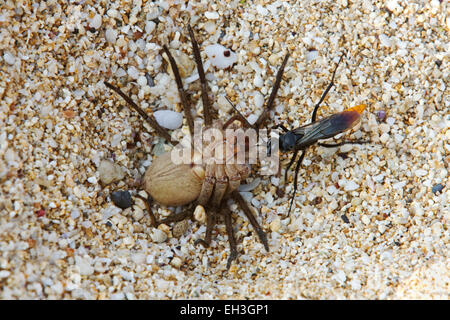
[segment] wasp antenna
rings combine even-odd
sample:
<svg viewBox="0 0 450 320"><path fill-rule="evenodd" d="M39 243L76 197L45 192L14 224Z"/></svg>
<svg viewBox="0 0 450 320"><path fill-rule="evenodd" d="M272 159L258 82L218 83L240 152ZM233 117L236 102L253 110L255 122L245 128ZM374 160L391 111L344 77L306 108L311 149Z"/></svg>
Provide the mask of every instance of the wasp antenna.
<svg viewBox="0 0 450 320"><path fill-rule="evenodd" d="M338 67L342 60L344 55L345 55L345 51L341 56L339 60L334 69L331 80L329 84L323 93L318 103L316 104L312 114L311 120L311 124L312 123L316 121L317 112L320 105L324 100L326 96L330 90L333 86L335 77Z"/></svg>

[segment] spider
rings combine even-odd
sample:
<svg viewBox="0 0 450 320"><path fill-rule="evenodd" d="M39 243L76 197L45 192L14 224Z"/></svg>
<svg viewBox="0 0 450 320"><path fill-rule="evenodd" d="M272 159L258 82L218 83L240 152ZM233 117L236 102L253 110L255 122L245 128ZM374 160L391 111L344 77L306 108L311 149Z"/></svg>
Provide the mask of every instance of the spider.
<svg viewBox="0 0 450 320"><path fill-rule="evenodd" d="M218 216L223 216L230 246L230 253L227 263L227 270L231 265L232 261L237 259L238 255L237 246L232 226L231 211L226 204L226 200L233 199L241 208L256 232L259 239L268 253L269 247L267 237L257 220L252 210L237 189L242 181L250 175L250 166L248 162L241 164L212 161L203 161L200 165L195 163L176 164L171 160L170 151L156 158L146 171L143 181L143 188L151 196L145 201L154 226L162 223L166 224L192 217L194 208L191 207L176 214L172 214L165 219L158 221L150 209L150 198L160 204L170 206L178 206L190 204L200 204L206 209L206 231L205 238L196 240L196 244L201 244L207 248L210 244L212 236L212 231ZM281 82L283 73L289 57L289 53L286 54L277 74L270 96L263 111L252 126L234 107L237 113L225 122L217 119L217 112L212 106L208 96L209 88L206 79L198 44L195 38L192 28L188 24L188 29L201 86L201 96L203 108L204 128L209 129L213 128L222 132L229 127L235 127L233 122L238 121L243 127L257 129L261 128L268 118ZM177 64L167 46L163 44L163 49L167 56L173 72L191 137L194 135L194 121ZM105 85L117 93L153 127L157 134L173 145L176 144L166 129L160 126L152 116L147 114L124 93L118 88L105 81ZM241 149L249 146L240 146L233 140L225 140L224 145L225 149Z"/></svg>

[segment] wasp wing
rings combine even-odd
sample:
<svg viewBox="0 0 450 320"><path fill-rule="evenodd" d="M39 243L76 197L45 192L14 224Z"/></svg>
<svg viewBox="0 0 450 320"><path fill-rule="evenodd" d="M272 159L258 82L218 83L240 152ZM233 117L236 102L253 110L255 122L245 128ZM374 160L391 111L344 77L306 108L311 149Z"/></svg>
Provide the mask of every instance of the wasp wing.
<svg viewBox="0 0 450 320"><path fill-rule="evenodd" d="M361 115L357 112L351 111L343 111L345 112L338 113L322 119L313 123L303 126L293 130L293 133L299 137L296 143L297 148L300 148L311 145L318 141L318 140L327 139L352 128Z"/></svg>

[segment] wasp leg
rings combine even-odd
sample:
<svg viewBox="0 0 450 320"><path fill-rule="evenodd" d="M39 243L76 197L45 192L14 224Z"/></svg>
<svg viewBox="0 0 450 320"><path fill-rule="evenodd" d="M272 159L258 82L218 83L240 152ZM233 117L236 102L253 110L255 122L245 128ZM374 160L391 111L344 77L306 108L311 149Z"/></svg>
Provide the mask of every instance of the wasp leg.
<svg viewBox="0 0 450 320"><path fill-rule="evenodd" d="M163 49L168 57L175 79L177 86L180 98L188 124L191 137L194 132L194 122L191 111L191 107L188 101L186 93L184 89L181 77L179 71L178 67L175 60L166 45L163 45Z"/></svg>
<svg viewBox="0 0 450 320"><path fill-rule="evenodd" d="M243 198L238 191L234 190L232 194L233 199L238 203L244 212L244 213L249 220L251 224L255 230L261 242L264 246L266 251L269 252L269 247L267 238L266 234L261 227L255 217L251 210L244 199Z"/></svg>
<svg viewBox="0 0 450 320"><path fill-rule="evenodd" d="M290 130L288 129L284 126L285 125L279 124L277 125L276 125L272 127L271 126L271 130L274 130L280 128L285 132L287 132Z"/></svg>
<svg viewBox="0 0 450 320"><path fill-rule="evenodd" d="M273 107L274 102L281 82L283 73L284 73L284 69L287 63L290 53L287 53L285 56L281 66L280 67L277 73L275 83L273 87L267 103L265 108L261 114L258 118L254 125L254 128L259 129L263 124L269 115L269 113Z"/></svg>
<svg viewBox="0 0 450 320"><path fill-rule="evenodd" d="M322 143L318 143L318 145L323 147L330 148L338 147L343 145L350 144L361 144L370 143L370 141L368 140L346 140L341 142L333 144Z"/></svg>
<svg viewBox="0 0 450 320"><path fill-rule="evenodd" d="M208 127L212 125L212 121L214 116L213 112L216 111L212 107L209 99L208 94L209 87L207 83L203 66L199 49L198 44L195 38L194 33L190 25L189 24L188 29L193 48L194 57L196 62L198 72L201 85L201 93L203 108L205 124Z"/></svg>
<svg viewBox="0 0 450 320"><path fill-rule="evenodd" d="M298 154L299 150L295 150L295 151L286 169L285 168L284 180L286 184L287 178L287 174L290 168L295 161Z"/></svg>
<svg viewBox="0 0 450 320"><path fill-rule="evenodd" d="M231 218L231 212L228 207L224 206L222 210L222 213L224 217L226 229L230 246L230 255L227 262L227 270L230 268L232 261L237 259L238 254L237 247L236 238L235 240L234 233Z"/></svg>
<svg viewBox="0 0 450 320"><path fill-rule="evenodd" d="M289 216L295 196L297 190L298 182L297 180L298 176L299 169L304 158L306 153L306 149L305 148L300 156L296 166L294 178L294 189L292 194L289 208L287 217L288 216Z"/></svg>
<svg viewBox="0 0 450 320"><path fill-rule="evenodd" d="M143 118L158 134L160 136L169 142L173 145L177 144L176 143L171 137L167 130L159 125L156 121L153 116L150 116L145 113L137 104L133 102L131 98L118 88L109 83L105 81L104 82L104 83L107 87L111 89L121 96L132 108L140 114Z"/></svg>
<svg viewBox="0 0 450 320"><path fill-rule="evenodd" d="M334 70L331 81L322 95L319 101L316 105L313 111L312 117L311 119L311 123L315 122L316 120L317 111L320 105L323 101L330 90L334 84L334 80L337 69L345 53L343 53L340 58Z"/></svg>

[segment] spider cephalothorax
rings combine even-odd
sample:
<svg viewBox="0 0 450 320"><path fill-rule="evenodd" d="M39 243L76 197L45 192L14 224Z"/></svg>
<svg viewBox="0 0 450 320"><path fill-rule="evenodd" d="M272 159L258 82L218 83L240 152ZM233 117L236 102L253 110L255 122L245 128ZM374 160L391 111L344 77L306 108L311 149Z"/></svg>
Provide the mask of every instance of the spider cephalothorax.
<svg viewBox="0 0 450 320"><path fill-rule="evenodd" d="M206 132L211 131L217 133L212 141L202 141L196 144L197 147L182 147L184 152L190 151L186 159L174 159L177 155L177 149L166 153L155 159L146 172L144 178L144 188L152 197L158 203L169 206L176 206L185 205L194 201L203 206L218 207L224 197L237 189L241 181L246 179L250 172L250 166L244 161L238 162L235 156L240 152L244 152L244 160L246 156L245 144L238 144L234 139L226 139L225 129L229 127L229 122L224 125L220 120L213 120L213 126L204 128Z"/></svg>
<svg viewBox="0 0 450 320"><path fill-rule="evenodd" d="M257 221L252 211L237 189L242 181L250 175L250 167L248 162L240 162L230 161L230 156L240 152L246 154L248 143L238 143L233 139L225 139L221 141L207 142L202 149L192 148L192 161L179 163L173 160L173 153L167 152L156 158L146 172L143 181L143 187L157 203L169 206L179 206L195 202L205 207L207 214L207 226L205 239L197 240L207 247L211 240L212 231L217 215L223 215L231 248L231 252L227 265L227 269L237 256L237 246L234 238L231 220L231 212L226 203L225 199L232 198L240 206L254 228L265 249L269 251L267 237ZM212 108L208 95L208 88L199 49L190 25L188 28L201 85L201 94L203 106L204 130L216 129L225 138L224 129L235 127L235 121L240 122L243 127L251 127L258 130L265 122L273 105L289 55L287 54L276 76L276 80L266 106L254 125L250 125L244 117L239 113L233 116L224 123L217 119L216 111ZM163 46L175 77L181 101L192 138L194 134L194 120L191 113L191 107L188 103L176 62L167 47ZM174 145L175 143L168 132L157 123L153 117L148 115L117 87L105 82L107 86L115 91L125 99L155 130L158 134ZM161 221L157 220L148 206L154 224L175 222L191 216L193 212L192 207L178 214L174 214ZM210 155L205 150L217 150L218 146L227 151L217 158ZM197 162L199 155L202 160Z"/></svg>

